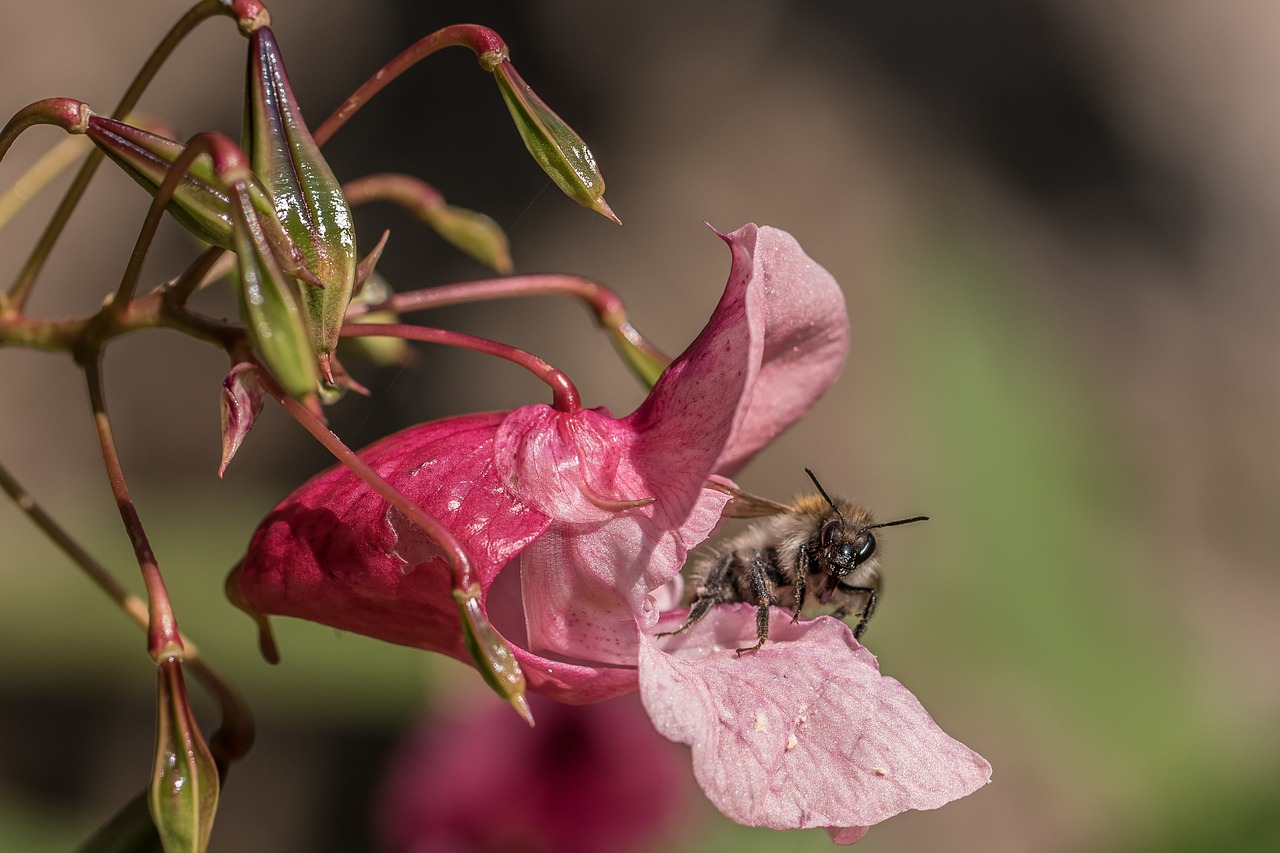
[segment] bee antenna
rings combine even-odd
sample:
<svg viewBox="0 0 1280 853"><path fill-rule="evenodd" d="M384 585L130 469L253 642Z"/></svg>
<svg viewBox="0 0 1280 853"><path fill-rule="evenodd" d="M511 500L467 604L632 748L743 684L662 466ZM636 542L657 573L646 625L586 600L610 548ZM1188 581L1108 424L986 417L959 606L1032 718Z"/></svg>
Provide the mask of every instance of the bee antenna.
<svg viewBox="0 0 1280 853"><path fill-rule="evenodd" d="M898 520L870 525L868 529L888 527L929 520L928 516L917 516Z"/></svg>
<svg viewBox="0 0 1280 853"><path fill-rule="evenodd" d="M805 466L804 470L814 484L820 494L832 508L843 524L844 516L821 484L812 470Z"/></svg>

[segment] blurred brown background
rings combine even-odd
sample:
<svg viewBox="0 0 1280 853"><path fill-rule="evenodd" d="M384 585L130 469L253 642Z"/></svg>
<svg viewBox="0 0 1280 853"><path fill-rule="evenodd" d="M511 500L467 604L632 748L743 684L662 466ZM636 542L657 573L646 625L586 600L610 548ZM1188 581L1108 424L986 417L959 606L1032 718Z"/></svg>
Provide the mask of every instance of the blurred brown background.
<svg viewBox="0 0 1280 853"><path fill-rule="evenodd" d="M1280 57L1272 47L1280 8L1255 0L1214 3L1073 0L641 4L277 1L274 25L303 109L318 122L377 66L424 33L466 19L492 26L506 37L520 72L592 145L622 229L564 200L526 155L492 86L464 50L434 56L382 95L326 149L340 178L400 169L435 183L453 203L487 211L509 231L518 270L578 272L609 283L625 297L638 327L673 352L695 335L723 285L728 254L701 222L729 231L750 220L789 230L844 285L854 330L850 365L822 405L745 472L745 487L781 498L806 487L802 467L886 517L928 512L931 523L886 535L888 591L867 641L885 669L913 689L942 725L993 762L994 783L963 802L875 827L859 850L1273 850L1280 844L1280 634L1277 629L1280 484L1276 268L1280 268ZM251 625L222 599L222 575L241 552L256 519L327 458L271 410L219 483L217 394L225 360L177 337L153 333L120 342L108 361L110 403L126 467L186 629L244 689L260 717L260 746L230 778L213 849L350 850L373 846L366 816L385 758L425 704L476 680L461 667L311 625L279 624L285 661L274 670L256 659ZM154 678L140 636L11 508L0 514L0 850L62 850L81 839L146 781ZM0 378L0 458L72 529L135 583L132 563L100 472L79 380L66 358L6 350ZM76 96L106 112L181 6L135 0L102 5L53 0L9 11L0 39L0 94L7 114L43 96ZM546 394L512 367L463 353L424 348L407 370L356 370L375 397L342 402L333 426L355 446L433 416L540 401ZM567 370L590 401L625 413L643 397L577 306L540 300L443 312L431 322L520 344ZM34 311L87 313L116 285L148 201L128 180L104 169L37 289ZM244 46L228 20L204 24L141 105L186 135L212 127L237 135ZM360 215L364 245L393 228L381 269L399 290L487 275L394 211L378 207ZM738 829L698 811L675 849L824 850L825 835ZM0 235L4 277L17 270L55 195L46 193ZM175 273L193 254L174 227L147 267L151 282ZM24 135L1 167L5 186L57 135L44 129Z"/></svg>

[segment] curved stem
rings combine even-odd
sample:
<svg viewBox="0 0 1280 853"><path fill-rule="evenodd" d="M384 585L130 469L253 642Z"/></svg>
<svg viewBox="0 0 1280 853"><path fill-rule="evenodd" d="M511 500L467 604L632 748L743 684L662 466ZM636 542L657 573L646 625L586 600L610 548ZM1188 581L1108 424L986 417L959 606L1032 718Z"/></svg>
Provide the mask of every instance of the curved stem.
<svg viewBox="0 0 1280 853"><path fill-rule="evenodd" d="M4 466L0 463L0 487L37 528L43 533L104 592L109 596L132 621L145 631L150 623L146 605L139 597L131 593L50 515ZM222 716L222 725L214 735L211 744L219 761L235 761L246 754L254 738L254 723L252 714L240 693L207 662L196 644L182 636L186 665L218 701Z"/></svg>
<svg viewBox="0 0 1280 853"><path fill-rule="evenodd" d="M581 399L578 391L566 374L529 352L498 342L454 331L405 324L347 323L342 328L341 334L345 337L380 336L404 338L466 349L502 358L523 367L552 389L554 407L561 412L573 413L581 409Z"/></svg>
<svg viewBox="0 0 1280 853"><path fill-rule="evenodd" d="M149 602L148 651L157 663L171 657L183 659L184 651L169 597L159 567L124 478L106 409L101 372L101 352L94 351L79 356L86 378L94 423L110 487L143 576Z"/></svg>
<svg viewBox="0 0 1280 853"><path fill-rule="evenodd" d="M19 309L24 306L39 273L103 158L102 151L95 149L88 157L75 177L46 228L10 289L8 294L10 303ZM113 118L122 119L132 110L159 69L186 35L205 19L228 12L221 0L199 0L172 27L141 68L112 114Z"/></svg>
<svg viewBox="0 0 1280 853"><path fill-rule="evenodd" d="M108 309L114 319L123 316L133 298L146 256L160 222L181 181L197 158L203 154L222 151L233 144L216 133L201 133L191 139L169 169L156 191L138 235L118 288ZM197 270L202 260L211 265L210 251L206 251L196 263ZM221 165L215 158L215 168ZM217 255L213 254L211 259L216 260Z"/></svg>
<svg viewBox="0 0 1280 853"><path fill-rule="evenodd" d="M604 285L583 277L564 274L536 274L458 283L395 294L380 304L364 306L353 305L349 317L357 317L361 312L386 310L405 312L508 298L542 295L567 295L582 301L595 316L599 326L609 333L615 344L632 364L627 348L632 348L659 370L671 362L671 358L647 341L629 321L624 303L615 293ZM646 381L652 382L653 377L645 374Z"/></svg>
<svg viewBox="0 0 1280 853"><path fill-rule="evenodd" d="M423 38L387 63L355 91L313 134L316 143L321 146L375 95L416 63L444 47L455 46L466 46L483 59L487 54L502 59L508 54L505 42L494 31L478 25L464 24L444 28Z"/></svg>
<svg viewBox="0 0 1280 853"><path fill-rule="evenodd" d="M260 374L265 388L287 411L344 465L424 532L439 548L450 569L454 589L467 590L477 583L467 552L451 531L391 484L366 463L335 434L327 428L313 412L285 392L264 369Z"/></svg>

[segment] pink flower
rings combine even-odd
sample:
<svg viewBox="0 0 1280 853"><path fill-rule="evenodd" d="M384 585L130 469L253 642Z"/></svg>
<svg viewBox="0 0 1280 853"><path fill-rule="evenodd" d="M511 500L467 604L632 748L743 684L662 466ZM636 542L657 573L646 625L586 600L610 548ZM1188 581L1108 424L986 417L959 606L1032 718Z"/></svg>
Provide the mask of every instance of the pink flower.
<svg viewBox="0 0 1280 853"><path fill-rule="evenodd" d="M771 439L806 413L839 373L847 348L847 320L839 287L785 232L749 225L725 237L733 262L723 296L701 335L668 368L636 412L617 420L606 411L531 405L503 414L475 415L421 425L383 440L360 454L372 467L450 529L472 556L489 619L513 646L531 689L568 703L592 702L638 689L656 726L671 739L694 744L695 773L713 802L737 821L780 828L828 826L839 841L853 842L868 825L907 808L933 808L985 784L990 766L941 732L901 684L879 675L875 662L841 622L824 618L794 626L776 625L765 648L740 658L732 653L755 628L752 608L722 608L684 635L653 639L673 603L665 588L718 521L727 496L706 486L709 476L732 474ZM229 584L238 598L262 613L291 615L467 659L445 569L430 541L348 471L338 467L310 481L281 504L260 527Z"/></svg>
<svg viewBox="0 0 1280 853"><path fill-rule="evenodd" d="M470 706L444 719L431 719L395 757L378 797L380 834L389 853L500 851L513 850L552 853L651 850L675 829L695 788L678 749L647 725L643 708L633 696L584 707L569 706L533 697L532 706L539 723L533 731L507 708L495 702L484 708Z"/></svg>

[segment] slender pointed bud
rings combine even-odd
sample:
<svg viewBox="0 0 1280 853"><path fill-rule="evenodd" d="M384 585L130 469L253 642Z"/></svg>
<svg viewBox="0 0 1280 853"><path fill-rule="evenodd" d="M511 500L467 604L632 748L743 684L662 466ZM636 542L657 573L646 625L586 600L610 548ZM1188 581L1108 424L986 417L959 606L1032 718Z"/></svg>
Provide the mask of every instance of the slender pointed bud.
<svg viewBox="0 0 1280 853"><path fill-rule="evenodd" d="M222 477L228 465L251 428L261 410L265 392L254 365L247 362L240 362L235 365L224 379L220 403L222 442L222 456L217 476Z"/></svg>
<svg viewBox="0 0 1280 853"><path fill-rule="evenodd" d="M621 222L604 200L605 183L593 155L581 138L549 108L523 80L508 60L504 60L491 67L503 97L529 152L562 191L575 201L615 222Z"/></svg>
<svg viewBox="0 0 1280 853"><path fill-rule="evenodd" d="M87 135L103 153L124 170L136 182L154 196L171 166L182 153L185 146L178 142L107 117L94 115L89 121ZM203 155L196 158L175 191L168 208L170 213L197 238L212 245L230 248L232 228L229 195L216 182L211 159Z"/></svg>
<svg viewBox="0 0 1280 853"><path fill-rule="evenodd" d="M465 590L455 589L452 594L459 608L465 642L476 667L484 679L498 694L509 702L520 716L531 726L535 723L525 695L525 679L520 666L510 648L489 622L480 607L481 587L477 584Z"/></svg>
<svg viewBox="0 0 1280 853"><path fill-rule="evenodd" d="M271 28L263 26L249 34L250 43L243 146L250 155L252 169L273 199L276 216L306 260L306 266L322 287L302 289L301 295L315 356L323 356L333 352L355 283L357 260L354 223L341 187L320 151L304 121L291 88Z"/></svg>
<svg viewBox="0 0 1280 853"><path fill-rule="evenodd" d="M239 290L241 313L256 350L264 363L290 396L302 400L313 397L319 381L317 362L298 301L296 283L284 274L271 252L249 198L245 179L232 180L233 249L236 253L240 284Z"/></svg>
<svg viewBox="0 0 1280 853"><path fill-rule="evenodd" d="M506 233L492 218L481 213L443 203L420 211L421 218L443 238L457 248L501 274L510 274L514 269Z"/></svg>
<svg viewBox="0 0 1280 853"><path fill-rule="evenodd" d="M173 164L186 148L182 143L111 118L95 115L89 119L86 134L98 148L137 183L154 196ZM231 201L229 192L217 177L210 157L202 154L194 160L179 184L168 206L169 211L179 223L201 241L228 249L233 249ZM315 277L305 269L306 259L276 219L272 200L254 176L247 178L249 195L268 242L284 270L291 275L313 282Z"/></svg>
<svg viewBox="0 0 1280 853"><path fill-rule="evenodd" d="M150 810L166 853L177 851L204 851L207 847L219 796L219 776L213 757L199 730L189 704L180 663L176 658L169 658L159 665L157 734L155 760L149 795Z"/></svg>

